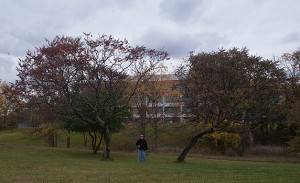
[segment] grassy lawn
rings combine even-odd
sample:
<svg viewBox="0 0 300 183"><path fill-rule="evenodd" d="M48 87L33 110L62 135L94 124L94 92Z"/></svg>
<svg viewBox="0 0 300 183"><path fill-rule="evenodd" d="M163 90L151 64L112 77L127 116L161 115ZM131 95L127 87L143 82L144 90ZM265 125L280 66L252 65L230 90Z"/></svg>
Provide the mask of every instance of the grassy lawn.
<svg viewBox="0 0 300 183"><path fill-rule="evenodd" d="M136 154L130 153L116 153L112 152L112 161L101 161L101 154L96 155L92 154L90 150L80 149L52 148L37 146L19 145L15 145L0 143L0 158L1 162L0 171L0 182L18 182L22 183L47 182L120 182L128 183L141 182L205 182L281 182L300 182L300 164L294 163L257 162L245 161L215 160L211 159L188 157L185 163L175 163L176 156L168 155L158 155L150 154L147 164L141 164L137 162Z"/></svg>
<svg viewBox="0 0 300 183"><path fill-rule="evenodd" d="M220 183L225 182L281 182L286 183L295 182L300 182L300 164L298 159L287 159L275 156L269 157L262 156L256 157L238 158L234 157L221 159L223 157L198 157L188 156L185 163L175 163L178 154L155 154L151 153L146 164L137 163L137 155L134 153L129 153L111 152L112 160L106 161L101 160L101 152L95 156L89 148L84 148L82 142L82 135L78 134L72 135L72 144L70 149L65 148L65 137L59 136L58 148L53 148L45 147L45 139L41 138L33 139L27 135L25 130L17 129L19 130L0 132L0 183L13 182L27 183L44 182L120 182L132 183L139 182L147 183L156 182L164 183L171 182L206 182L216 182ZM128 141L114 139L115 143L130 143L134 138ZM115 135L114 138L122 139Z"/></svg>

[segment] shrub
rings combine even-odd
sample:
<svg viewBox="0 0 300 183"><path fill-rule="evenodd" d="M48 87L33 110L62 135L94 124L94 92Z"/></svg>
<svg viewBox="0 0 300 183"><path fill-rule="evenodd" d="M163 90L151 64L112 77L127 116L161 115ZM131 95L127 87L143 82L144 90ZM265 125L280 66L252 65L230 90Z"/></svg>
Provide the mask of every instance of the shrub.
<svg viewBox="0 0 300 183"><path fill-rule="evenodd" d="M297 135L297 136L288 142L289 148L290 151L293 152L294 152L298 154L300 153L300 135Z"/></svg>
<svg viewBox="0 0 300 183"><path fill-rule="evenodd" d="M225 155L226 151L231 150L236 154L237 152L237 150L241 143L241 139L240 135L236 133L222 132L214 132L214 133L204 136L205 137L200 140L200 144L201 146L210 148L212 152L216 154L220 154Z"/></svg>

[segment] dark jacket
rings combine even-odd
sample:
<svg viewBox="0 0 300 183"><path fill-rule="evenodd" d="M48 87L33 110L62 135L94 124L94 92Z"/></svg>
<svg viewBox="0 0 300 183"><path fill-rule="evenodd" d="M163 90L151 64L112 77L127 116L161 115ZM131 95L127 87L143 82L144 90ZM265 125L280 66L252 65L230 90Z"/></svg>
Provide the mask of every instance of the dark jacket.
<svg viewBox="0 0 300 183"><path fill-rule="evenodd" d="M144 151L148 150L147 141L144 139L138 139L136 143L136 145L139 149L140 150L144 150Z"/></svg>

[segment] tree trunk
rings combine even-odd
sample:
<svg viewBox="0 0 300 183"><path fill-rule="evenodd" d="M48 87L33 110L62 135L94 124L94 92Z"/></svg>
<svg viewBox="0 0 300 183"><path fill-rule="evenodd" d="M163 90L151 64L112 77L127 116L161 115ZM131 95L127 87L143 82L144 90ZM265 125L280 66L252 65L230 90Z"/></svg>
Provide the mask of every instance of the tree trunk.
<svg viewBox="0 0 300 183"><path fill-rule="evenodd" d="M52 133L49 133L48 136L48 146L50 147L54 147L54 139L53 141L54 138Z"/></svg>
<svg viewBox="0 0 300 183"><path fill-rule="evenodd" d="M245 130L240 133L241 137L241 143L238 149L238 153L240 157L241 156L244 154L245 150L252 146L253 146L254 142L253 135L251 130L250 125L251 124L247 123L245 125Z"/></svg>
<svg viewBox="0 0 300 183"><path fill-rule="evenodd" d="M87 147L87 135L84 131L83 135L84 139L83 144L84 147Z"/></svg>
<svg viewBox="0 0 300 183"><path fill-rule="evenodd" d="M261 128L262 135L261 139L261 143L264 145L266 144L266 140L264 139L266 139L265 134L264 125L262 125Z"/></svg>
<svg viewBox="0 0 300 183"><path fill-rule="evenodd" d="M104 135L103 133L100 133L100 137L97 147L97 151L98 151L102 142Z"/></svg>
<svg viewBox="0 0 300 183"><path fill-rule="evenodd" d="M154 152L158 152L158 136L154 136Z"/></svg>
<svg viewBox="0 0 300 183"><path fill-rule="evenodd" d="M104 138L104 142L105 140L104 147L103 158L105 159L109 159L110 157L110 135L109 131L108 126L105 127Z"/></svg>
<svg viewBox="0 0 300 183"><path fill-rule="evenodd" d="M48 146L51 147L57 147L57 134L54 132L52 132L48 134Z"/></svg>
<svg viewBox="0 0 300 183"><path fill-rule="evenodd" d="M67 135L67 148L70 148L71 139L70 130L68 130Z"/></svg>
<svg viewBox="0 0 300 183"><path fill-rule="evenodd" d="M146 127L147 113L145 109L143 108L145 107L141 107L144 109L140 112L140 120L139 118L140 122L139 120L140 126L140 134L144 134L142 135L146 136Z"/></svg>
<svg viewBox="0 0 300 183"><path fill-rule="evenodd" d="M97 136L96 132L93 132L93 133L89 131L89 135L90 135L92 141L92 145L93 153L96 154L97 154L98 149L97 148Z"/></svg>
<svg viewBox="0 0 300 183"><path fill-rule="evenodd" d="M145 131L146 127L146 118L145 117L141 117L140 126L140 134L146 135L145 132L146 134L146 129Z"/></svg>
<svg viewBox="0 0 300 183"><path fill-rule="evenodd" d="M7 121L6 123L7 119L6 120L7 116L8 115L4 115L3 118L3 125L2 123L3 127L2 129L6 130L7 126Z"/></svg>
<svg viewBox="0 0 300 183"><path fill-rule="evenodd" d="M144 120L142 123L141 130L141 134L146 135L146 129L145 131L146 128L146 124Z"/></svg>
<svg viewBox="0 0 300 183"><path fill-rule="evenodd" d="M58 133L54 132L54 147L57 147L57 134Z"/></svg>
<svg viewBox="0 0 300 183"><path fill-rule="evenodd" d="M157 152L158 150L158 129L157 122L155 123L154 132L154 152Z"/></svg>
<svg viewBox="0 0 300 183"><path fill-rule="evenodd" d="M191 139L191 140L184 149L178 157L177 160L177 162L182 162L184 161L186 156L190 150L198 141L198 139L199 139L203 136L210 133L213 133L213 129L208 129L210 130L205 130L201 132Z"/></svg>

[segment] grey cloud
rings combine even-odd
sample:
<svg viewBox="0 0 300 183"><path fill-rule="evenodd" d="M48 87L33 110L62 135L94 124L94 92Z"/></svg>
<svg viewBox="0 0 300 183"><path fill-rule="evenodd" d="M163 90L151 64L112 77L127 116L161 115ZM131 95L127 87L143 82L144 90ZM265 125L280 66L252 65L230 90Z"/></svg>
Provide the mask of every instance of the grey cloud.
<svg viewBox="0 0 300 183"><path fill-rule="evenodd" d="M216 33L200 33L196 34L180 33L175 33L163 32L152 30L150 30L144 34L139 38L138 43L146 46L150 48L163 49L169 53L172 58L181 59L187 57L190 51L194 51L198 52L205 51L210 51L215 50L228 44L227 38Z"/></svg>
<svg viewBox="0 0 300 183"><path fill-rule="evenodd" d="M0 53L8 53L17 57L21 57L25 55L28 50L32 50L36 47L37 47L41 46L47 42L45 40L46 38L50 40L54 37L54 35L50 36L50 34L43 34L40 32L25 32L20 31L22 32L15 32L14 34L8 35L0 42Z"/></svg>
<svg viewBox="0 0 300 183"><path fill-rule="evenodd" d="M108 2L112 2L113 3L121 8L130 8L134 6L134 4L139 0L108 0Z"/></svg>
<svg viewBox="0 0 300 183"><path fill-rule="evenodd" d="M136 0L53 0L49 1L43 0L1 0L0 13L0 21L1 25L0 34L0 80L5 74L5 78L14 77L14 69L18 58L26 56L26 50L31 50L46 43L45 38L51 40L57 35L82 36L82 32L90 32L94 34L111 34L117 38L126 38L132 43L158 49L163 48L170 53L173 58L181 59L187 57L190 51L211 51L221 47L234 46L246 46L254 50L258 50L259 55L271 55L284 50L296 48L300 41L299 22L299 13L298 9L299 1L291 0L284 3L278 0L252 0L244 1L232 0L228 1L206 0L146 0L142 1ZM11 56L2 56L7 54L9 52ZM9 74L9 69L13 74Z"/></svg>
<svg viewBox="0 0 300 183"><path fill-rule="evenodd" d="M203 0L173 0L171 1L167 0L163 0L160 5L160 11L163 17L165 17L175 22L185 23L193 21L198 19L201 17L205 10L211 2Z"/></svg>
<svg viewBox="0 0 300 183"><path fill-rule="evenodd" d="M295 32L297 31L293 32L292 32L286 35L285 35L281 41L283 43L299 43L300 41L300 37L299 32Z"/></svg>
<svg viewBox="0 0 300 183"><path fill-rule="evenodd" d="M7 53L8 54L0 54L0 79L7 82L14 82L17 78L17 73L16 69L17 63L17 58Z"/></svg>
<svg viewBox="0 0 300 183"><path fill-rule="evenodd" d="M70 25L74 24L79 20L91 15L92 10L101 7L106 7L104 6L98 6L92 3L97 1L96 0L90 1L90 4L83 0L79 0L75 2L70 0L61 1L57 0L50 1L22 0L6 0L1 1L0 12L0 20L1 24L0 35L0 79L10 81L15 80L16 71L15 66L17 65L18 59L24 57L26 54L27 50L32 50L36 47L41 46L45 43L45 38L50 40L54 38L54 36L64 34L64 29Z"/></svg>
<svg viewBox="0 0 300 183"><path fill-rule="evenodd" d="M24 0L5 0L0 9L0 20L6 26L2 26L0 32L0 52L9 52L16 55L22 55L26 51L42 44L44 44L46 38L51 39L56 35L61 35L66 34L65 30L70 26L80 22L84 22L88 17L92 17L95 12L108 7L111 2L102 0L102 1L93 0L89 1L79 0L66 0L62 1L58 0L48 1Z"/></svg>

